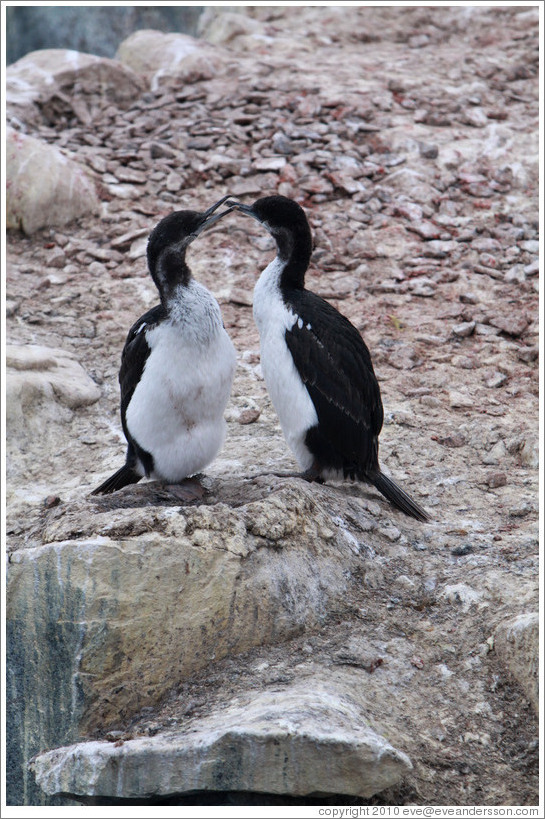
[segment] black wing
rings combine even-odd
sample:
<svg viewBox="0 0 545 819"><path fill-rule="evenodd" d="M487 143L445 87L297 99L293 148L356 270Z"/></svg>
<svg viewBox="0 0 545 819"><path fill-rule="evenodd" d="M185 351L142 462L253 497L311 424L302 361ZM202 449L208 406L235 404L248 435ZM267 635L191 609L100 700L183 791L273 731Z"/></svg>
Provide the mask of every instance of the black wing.
<svg viewBox="0 0 545 819"><path fill-rule="evenodd" d="M136 387L140 380L150 351L146 338L146 330L151 328L166 317L165 308L160 304L150 310L140 317L130 329L122 352L121 365L119 375L119 380L121 392L121 410L123 425L126 410Z"/></svg>
<svg viewBox="0 0 545 819"><path fill-rule="evenodd" d="M328 465L345 469L345 475L378 468L378 437L383 421L383 409L380 394L369 351L356 328L329 303L309 291L292 291L287 301L299 318L290 330L286 331L286 342L316 409L319 425L310 435L309 444L314 443Z"/></svg>

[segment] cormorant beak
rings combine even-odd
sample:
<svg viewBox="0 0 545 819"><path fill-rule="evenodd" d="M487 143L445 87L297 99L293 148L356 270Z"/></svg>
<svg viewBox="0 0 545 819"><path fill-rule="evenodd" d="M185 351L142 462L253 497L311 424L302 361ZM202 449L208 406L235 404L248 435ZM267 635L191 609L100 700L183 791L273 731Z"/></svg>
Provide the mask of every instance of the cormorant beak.
<svg viewBox="0 0 545 819"><path fill-rule="evenodd" d="M241 203L236 201L231 201L230 205L232 209L236 209L247 215L248 215L257 220L261 222L261 220L256 214L252 206Z"/></svg>
<svg viewBox="0 0 545 819"><path fill-rule="evenodd" d="M206 230L234 209L234 205L229 207L223 211L217 213L213 213L230 197L226 195L203 213L202 217L202 221L198 227L194 230L189 239L190 242L194 240L198 235Z"/></svg>
<svg viewBox="0 0 545 819"><path fill-rule="evenodd" d="M230 198L230 194L227 194L207 210L205 212L203 215L205 219L212 215L217 208Z"/></svg>

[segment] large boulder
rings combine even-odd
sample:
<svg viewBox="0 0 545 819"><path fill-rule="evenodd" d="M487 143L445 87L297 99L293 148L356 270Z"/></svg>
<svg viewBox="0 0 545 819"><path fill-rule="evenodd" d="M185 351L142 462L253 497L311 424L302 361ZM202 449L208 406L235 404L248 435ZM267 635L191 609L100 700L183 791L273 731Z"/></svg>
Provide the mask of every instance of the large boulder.
<svg viewBox="0 0 545 819"><path fill-rule="evenodd" d="M92 118L96 109L112 104L122 109L127 107L142 94L144 86L142 80L128 68L117 61L72 50L60 49L45 49L29 53L8 67L6 73L6 107L8 124L37 126L45 122L55 124L61 115L72 116L87 124Z"/></svg>
<svg viewBox="0 0 545 819"><path fill-rule="evenodd" d="M80 217L99 210L99 201L94 184L80 165L66 156L53 146L8 127L6 131L6 223L8 228L21 229L27 236L44 227L64 225Z"/></svg>
<svg viewBox="0 0 545 819"><path fill-rule="evenodd" d="M410 759L370 726L363 707L351 690L335 675L322 669L317 671L310 686L308 680L262 692L249 692L243 703L239 701L217 707L204 717L190 721L184 729L121 742L87 742L59 748L38 756L31 766L42 789L49 794L68 793L90 797L155 798L189 791L210 790L249 791L297 796L343 794L367 798L397 783L412 767Z"/></svg>
<svg viewBox="0 0 545 819"><path fill-rule="evenodd" d="M308 488L289 487L234 510L223 503L179 510L169 506L149 508L149 485L130 490L128 496L148 498L143 508L114 509L109 497L63 503L52 510L41 536L43 545L11 552L8 585L8 628L10 679L10 759L19 760L22 747L31 753L93 735L158 703L171 688L210 663L257 646L279 642L321 623L331 608L342 609L351 569L356 560L353 544L336 528Z"/></svg>
<svg viewBox="0 0 545 819"><path fill-rule="evenodd" d="M27 437L39 433L45 419L58 420L64 409L73 410L95 403L101 396L100 388L85 371L70 351L36 345L7 345L6 352L7 377L6 382L6 414L8 430L11 439L17 438L19 443Z"/></svg>
<svg viewBox="0 0 545 819"><path fill-rule="evenodd" d="M222 50L188 35L150 30L141 30L135 32L120 44L116 56L119 61L136 73L145 75L152 88L155 89L175 79L187 83L210 79L220 74L225 65L226 57Z"/></svg>

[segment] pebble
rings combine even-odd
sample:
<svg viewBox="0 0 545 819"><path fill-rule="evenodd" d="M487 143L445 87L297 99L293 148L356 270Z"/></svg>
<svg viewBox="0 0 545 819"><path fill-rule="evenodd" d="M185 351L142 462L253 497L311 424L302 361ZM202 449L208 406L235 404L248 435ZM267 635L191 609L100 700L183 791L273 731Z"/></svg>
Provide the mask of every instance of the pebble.
<svg viewBox="0 0 545 819"><path fill-rule="evenodd" d="M536 345L531 347L527 347L521 348L517 351L517 358L522 361L529 363L535 361L538 357L539 353L539 349Z"/></svg>
<svg viewBox="0 0 545 819"><path fill-rule="evenodd" d="M470 321L468 322L463 322L454 326L452 329L453 334L459 337L467 337L473 334L475 330L476 326L476 321Z"/></svg>
<svg viewBox="0 0 545 819"><path fill-rule="evenodd" d="M507 451L504 443L501 439L493 446L489 452L485 453L482 459L482 462L487 465L497 465L503 462L507 456Z"/></svg>
<svg viewBox="0 0 545 819"><path fill-rule="evenodd" d="M488 123L488 117L482 108L478 107L473 107L464 109L460 118L462 123L473 127L484 128Z"/></svg>
<svg viewBox="0 0 545 819"><path fill-rule="evenodd" d="M480 264L486 267L494 268L498 268L498 262L495 256L494 256L489 253L480 253L479 260Z"/></svg>
<svg viewBox="0 0 545 819"><path fill-rule="evenodd" d="M431 279L424 277L411 279L408 284L409 289L412 295L429 298L434 296L437 288L436 283Z"/></svg>
<svg viewBox="0 0 545 819"><path fill-rule="evenodd" d="M525 316L515 316L509 317L494 317L490 319L490 325L500 330L513 337L518 337L522 335L529 323Z"/></svg>
<svg viewBox="0 0 545 819"><path fill-rule="evenodd" d="M516 282L520 284L524 283L526 279L525 267L521 264L516 264L505 272L504 280L508 283L512 283Z"/></svg>
<svg viewBox="0 0 545 819"><path fill-rule="evenodd" d="M486 483L489 488L498 488L507 484L507 475L503 472L494 472L489 475L486 479Z"/></svg>
<svg viewBox="0 0 545 819"><path fill-rule="evenodd" d="M422 221L420 222L413 222L407 226L407 229L415 233L425 240L439 239L443 233L442 229L438 227L431 222Z"/></svg>
<svg viewBox="0 0 545 819"><path fill-rule="evenodd" d="M528 240L526 241L519 242L519 247L524 251L533 254L539 254L539 241L535 240Z"/></svg>
<svg viewBox="0 0 545 819"><path fill-rule="evenodd" d="M506 374L499 372L495 372L494 374L485 380L486 386L490 388L497 388L504 385L508 379L508 377Z"/></svg>
<svg viewBox="0 0 545 819"><path fill-rule="evenodd" d="M534 261L524 267L524 271L525 275L530 277L538 275L539 271L539 259L535 259Z"/></svg>
<svg viewBox="0 0 545 819"><path fill-rule="evenodd" d="M458 391L449 391L449 403L451 407L456 408L472 408L474 405L474 400L469 396L465 394Z"/></svg>
<svg viewBox="0 0 545 819"><path fill-rule="evenodd" d="M47 259L47 263L48 267L59 268L64 268L68 260L64 251L59 248L56 248L48 254Z"/></svg>
<svg viewBox="0 0 545 819"><path fill-rule="evenodd" d="M455 433L455 434L447 436L443 438L438 438L437 441L440 444L449 448L458 448L466 444L467 440L463 434L459 433Z"/></svg>
<svg viewBox="0 0 545 819"><path fill-rule="evenodd" d="M438 145L434 144L419 143L419 152L422 157L426 159L434 159L438 157L439 152Z"/></svg>
<svg viewBox="0 0 545 819"><path fill-rule="evenodd" d="M170 192L174 193L183 191L184 184L183 179L179 174L174 171L171 171L168 176L166 182L166 189Z"/></svg>

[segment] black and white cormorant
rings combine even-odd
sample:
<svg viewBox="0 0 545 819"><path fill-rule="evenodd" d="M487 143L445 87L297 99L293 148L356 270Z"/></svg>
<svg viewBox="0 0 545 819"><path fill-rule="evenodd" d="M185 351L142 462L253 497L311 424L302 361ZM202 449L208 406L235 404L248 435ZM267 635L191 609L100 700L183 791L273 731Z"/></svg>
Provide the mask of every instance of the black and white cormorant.
<svg viewBox="0 0 545 819"><path fill-rule="evenodd" d="M121 394L121 422L128 445L125 465L94 490L93 494L111 493L146 476L161 480L182 500L191 500L203 493L198 480L185 480L197 474L212 461L221 448L225 433L224 411L229 398L236 362L235 350L224 327L218 303L207 289L193 279L185 259L186 249L196 237L228 212L216 213L227 196L203 213L186 210L174 212L160 221L150 235L147 247L148 267L161 299L159 304L144 314L130 329L123 349L119 378Z"/></svg>
<svg viewBox="0 0 545 819"><path fill-rule="evenodd" d="M262 372L285 437L303 471L301 476L308 480L351 478L371 483L391 502L404 513L422 521L429 520L427 513L402 489L379 469L378 438L383 422L383 409L380 392L368 348L356 328L328 302L305 288L304 280L312 252L311 231L304 211L295 201L277 195L258 199L251 207L231 200L229 204L260 222L276 240L277 254L261 274L254 291L253 310L260 337Z"/></svg>

